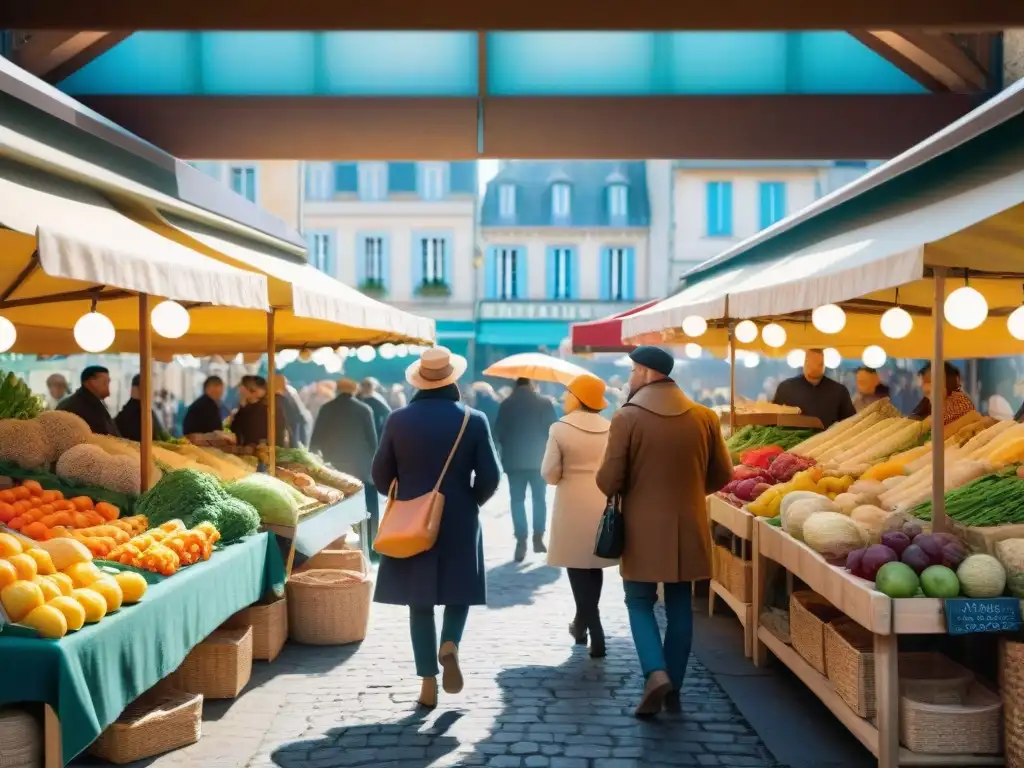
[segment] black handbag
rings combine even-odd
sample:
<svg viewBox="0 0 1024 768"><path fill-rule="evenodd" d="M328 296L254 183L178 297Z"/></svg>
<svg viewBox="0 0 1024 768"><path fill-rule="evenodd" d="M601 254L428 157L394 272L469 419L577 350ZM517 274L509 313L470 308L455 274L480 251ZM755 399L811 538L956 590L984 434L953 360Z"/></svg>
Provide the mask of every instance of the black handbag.
<svg viewBox="0 0 1024 768"><path fill-rule="evenodd" d="M595 556L606 559L618 559L622 556L625 545L625 528L624 519L620 507L620 498L616 496L608 499L604 512L600 521L597 533L594 552Z"/></svg>

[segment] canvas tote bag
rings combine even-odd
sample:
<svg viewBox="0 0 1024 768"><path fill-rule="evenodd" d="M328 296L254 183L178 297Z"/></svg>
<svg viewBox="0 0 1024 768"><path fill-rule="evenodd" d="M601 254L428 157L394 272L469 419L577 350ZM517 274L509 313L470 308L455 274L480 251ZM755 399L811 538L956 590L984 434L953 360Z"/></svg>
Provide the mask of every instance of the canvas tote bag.
<svg viewBox="0 0 1024 768"><path fill-rule="evenodd" d="M464 434L470 414L467 407L461 427L434 488L429 492L410 500L400 501L396 499L398 482L396 477L389 488L387 504L373 546L375 551L384 556L401 559L409 558L427 551L433 547L437 538L444 505L444 496L439 490L451 462Z"/></svg>

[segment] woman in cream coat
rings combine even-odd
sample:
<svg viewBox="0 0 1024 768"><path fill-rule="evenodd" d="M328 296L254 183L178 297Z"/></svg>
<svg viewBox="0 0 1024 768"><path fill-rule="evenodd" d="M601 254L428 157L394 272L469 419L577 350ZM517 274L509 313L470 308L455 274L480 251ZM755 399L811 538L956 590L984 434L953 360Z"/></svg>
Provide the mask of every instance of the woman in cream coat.
<svg viewBox="0 0 1024 768"><path fill-rule="evenodd" d="M603 568L617 565L617 561L599 558L594 555L597 530L607 501L596 485L595 476L604 456L610 424L599 412L608 406L604 398L605 384L596 377L588 374L579 376L568 384L565 402L565 415L551 427L541 470L545 482L556 487L550 530L548 565L566 568L576 605L576 614L568 629L578 644L586 644L589 631L592 657L599 658L605 656L605 638L599 615L599 603L603 582Z"/></svg>

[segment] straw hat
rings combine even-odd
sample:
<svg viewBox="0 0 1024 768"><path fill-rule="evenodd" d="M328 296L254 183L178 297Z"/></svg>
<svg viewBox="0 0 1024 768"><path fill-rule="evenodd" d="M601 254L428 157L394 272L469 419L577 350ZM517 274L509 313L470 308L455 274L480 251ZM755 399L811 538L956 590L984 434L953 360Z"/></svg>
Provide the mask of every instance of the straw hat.
<svg viewBox="0 0 1024 768"><path fill-rule="evenodd" d="M440 388L453 383L461 377L467 368L467 359L452 352L444 347L432 347L423 351L420 358L409 366L406 371L406 379L414 387L421 390L428 390Z"/></svg>
<svg viewBox="0 0 1024 768"><path fill-rule="evenodd" d="M602 380L592 374L581 374L573 379L567 386L568 392L575 396L583 405L592 410L599 411L604 410L608 404L604 396L606 386Z"/></svg>

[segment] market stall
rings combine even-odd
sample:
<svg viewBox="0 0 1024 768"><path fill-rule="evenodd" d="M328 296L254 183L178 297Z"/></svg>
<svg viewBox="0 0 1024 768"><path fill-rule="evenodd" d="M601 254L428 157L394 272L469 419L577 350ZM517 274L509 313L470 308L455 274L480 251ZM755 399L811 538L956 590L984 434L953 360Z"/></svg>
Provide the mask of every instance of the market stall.
<svg viewBox="0 0 1024 768"><path fill-rule="evenodd" d="M625 312L596 320L586 322L574 323L570 326L570 335L571 351L575 354L585 354L609 352L629 352L634 345L622 343L622 319L653 306L656 302L651 301L638 306Z"/></svg>

